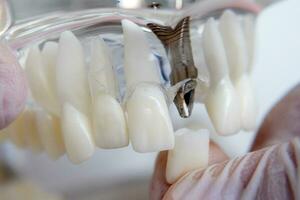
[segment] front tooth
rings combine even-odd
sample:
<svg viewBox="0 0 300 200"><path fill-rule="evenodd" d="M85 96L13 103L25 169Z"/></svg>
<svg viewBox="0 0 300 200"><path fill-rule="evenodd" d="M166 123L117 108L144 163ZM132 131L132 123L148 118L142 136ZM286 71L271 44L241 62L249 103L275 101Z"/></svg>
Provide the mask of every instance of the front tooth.
<svg viewBox="0 0 300 200"><path fill-rule="evenodd" d="M156 86L150 85L139 85L133 92L126 104L127 108L128 126L131 142L135 151L140 152L150 152L166 150L173 148L174 144L174 140L173 129L164 95L162 91Z"/></svg>
<svg viewBox="0 0 300 200"><path fill-rule="evenodd" d="M247 70L249 74L252 70L252 69L255 57L255 20L253 16L249 15L244 18L244 29L246 44L247 44L248 54L249 61Z"/></svg>
<svg viewBox="0 0 300 200"><path fill-rule="evenodd" d="M151 51L149 43L147 41L146 35L140 27L134 23L128 20L122 20L122 24L124 36L124 66L126 82L127 88L132 88L137 84L143 82L147 82L160 83L160 79L158 71L156 67L155 58Z"/></svg>
<svg viewBox="0 0 300 200"><path fill-rule="evenodd" d="M91 52L92 52L91 59L91 63L89 73L89 81L92 95L94 96L100 91L105 92L109 94L114 97L118 96L117 95L117 87L114 74L113 69L111 54L108 48L102 38L98 38L92 41L92 45Z"/></svg>
<svg viewBox="0 0 300 200"><path fill-rule="evenodd" d="M29 53L26 62L26 66L25 70L32 94L34 98L37 102L39 104L52 113L57 113L57 110L55 110L55 106L52 105L57 101L56 97L55 90L52 89L52 85L49 81L47 76L48 72L44 64L43 59L43 58L39 49L38 50L38 46L33 46L29 51Z"/></svg>
<svg viewBox="0 0 300 200"><path fill-rule="evenodd" d="M239 106L238 97L232 84L228 74L228 67L225 50L223 44L221 36L218 30L216 22L212 19L209 19L206 24L203 35L203 43L205 60L207 64L209 70L210 76L210 89L207 97L205 101L206 107L211 120L216 130L219 134L226 135L233 134L237 132L240 128L240 110Z"/></svg>
<svg viewBox="0 0 300 200"><path fill-rule="evenodd" d="M230 75L231 78L234 83L244 74L248 65L248 55L246 42L243 31L241 25L238 20L236 15L231 11L227 10L228 11L225 11L220 20L220 25L219 23L220 31L221 35L222 35L224 46L226 50L227 60L228 60Z"/></svg>
<svg viewBox="0 0 300 200"><path fill-rule="evenodd" d="M36 152L40 152L43 150L43 146L41 142L41 139L38 133L37 127L36 114L36 110L29 110L29 109L24 112L24 128L26 145L33 151Z"/></svg>
<svg viewBox="0 0 300 200"><path fill-rule="evenodd" d="M61 115L60 114L60 108L59 101L57 96L56 83L56 66L58 50L58 44L55 42L47 42L44 47L42 51L42 55L45 67L46 75L49 82L50 87L54 97L55 97L54 101L49 104L49 107L51 107L51 112L57 116Z"/></svg>
<svg viewBox="0 0 300 200"><path fill-rule="evenodd" d="M61 156L65 153L65 148L63 138L61 132L60 123L59 119L46 113L43 111L38 111L37 116L36 114L37 125L37 129L42 143L45 150L50 157L54 160L58 159Z"/></svg>
<svg viewBox="0 0 300 200"><path fill-rule="evenodd" d="M126 104L128 120L128 126L130 138L134 149L138 152L149 152L165 150L173 148L174 142L173 128L171 122L164 94L158 86L154 85L160 83L159 73L156 67L155 60L146 37L142 30L139 26L128 20L122 20L122 24L124 35L124 66L127 88L127 92L133 89L132 93L129 97ZM150 82L155 84L145 84Z"/></svg>
<svg viewBox="0 0 300 200"><path fill-rule="evenodd" d="M86 160L92 156L94 152L95 148L93 140L91 133L90 124L88 119L85 115L68 103L64 103L62 110L61 124L63 136L65 142L65 146L68 158L74 163L77 164L82 162Z"/></svg>
<svg viewBox="0 0 300 200"><path fill-rule="evenodd" d="M206 167L208 165L209 147L209 132L205 129L200 130L181 129L175 132L175 145L174 149L170 150L169 149L166 168L166 179L168 183L172 184L178 180L182 176L186 173L192 170Z"/></svg>
<svg viewBox="0 0 300 200"><path fill-rule="evenodd" d="M128 146L129 142L125 118L125 116L119 102L115 99L109 95L105 94L100 94L94 99L93 112L93 128L95 136L96 143L98 147L105 148L118 148Z"/></svg>
<svg viewBox="0 0 300 200"><path fill-rule="evenodd" d="M67 102L73 105L77 109L84 114L88 115L90 111L89 109L90 101L90 96L87 77L87 74L85 66L84 55L82 47L79 41L73 33L69 31L65 31L67 32L62 33L59 41L59 47L58 54L56 71L57 81L57 89L61 104Z"/></svg>
<svg viewBox="0 0 300 200"><path fill-rule="evenodd" d="M108 48L103 40L98 38L93 41L92 52L91 65L89 73L89 81L92 95L93 99L93 107L92 112L93 116L93 131L95 135L96 145L102 148L118 148L128 146L129 141L124 113L118 101L113 97L116 97L116 86L111 59L111 55Z"/></svg>

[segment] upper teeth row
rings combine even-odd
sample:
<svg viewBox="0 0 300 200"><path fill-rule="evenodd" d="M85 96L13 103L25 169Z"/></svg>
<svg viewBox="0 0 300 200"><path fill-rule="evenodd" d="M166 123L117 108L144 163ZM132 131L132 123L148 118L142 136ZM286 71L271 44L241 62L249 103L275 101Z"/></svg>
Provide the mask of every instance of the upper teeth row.
<svg viewBox="0 0 300 200"><path fill-rule="evenodd" d="M44 149L52 158L58 158L66 151L70 160L76 164L89 158L93 153L96 145L102 148L117 148L127 146L130 140L135 150L139 152L146 152L166 150L174 147L174 133L164 93L159 86L160 78L155 61L145 34L139 26L128 20L122 20L124 36L124 67L127 90L133 90L128 98L124 107L116 100L118 88L112 66L112 59L109 49L101 38L94 39L92 43L90 64L88 74L86 70L84 53L81 44L72 32L67 31L61 34L59 43L47 42L41 52L37 46L30 48L26 63L26 71L33 97L48 113L41 110L27 109L14 124L8 128L12 140L20 147L29 146L36 150ZM246 43L246 37L252 37L252 34L245 34L241 26L232 12L228 11L222 16L218 27L217 22L211 18L205 25L203 40L205 60L210 72L210 88L208 96L205 101L208 112L217 131L222 134L236 133L241 126L240 116L242 116L243 128L252 128L254 115L251 113L254 107L253 98L248 76L251 63L249 59L252 55L252 43ZM174 150L169 159L175 158L177 164L176 156L180 144ZM252 31L251 20L247 20L247 28ZM203 152L208 152L208 145L202 145ZM195 144L190 146L185 143L184 148L194 148ZM180 167L187 168L193 167L188 164ZM169 177L176 176L169 171ZM204 134L206 139L208 144L208 134ZM180 165L172 163L170 166ZM177 170L176 174L181 174Z"/></svg>

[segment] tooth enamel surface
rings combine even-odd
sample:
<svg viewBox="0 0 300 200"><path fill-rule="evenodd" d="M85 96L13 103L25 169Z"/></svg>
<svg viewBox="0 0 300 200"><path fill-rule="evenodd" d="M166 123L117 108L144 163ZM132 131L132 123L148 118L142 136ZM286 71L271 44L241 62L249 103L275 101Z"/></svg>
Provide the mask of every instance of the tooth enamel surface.
<svg viewBox="0 0 300 200"><path fill-rule="evenodd" d="M65 148L63 138L61 132L60 123L59 119L46 113L43 111L38 111L37 115L36 116L37 124L37 128L41 141L42 144L46 152L49 156L51 158L54 160L58 159L61 156L65 153Z"/></svg>
<svg viewBox="0 0 300 200"><path fill-rule="evenodd" d="M88 119L85 115L68 103L65 103L62 109L61 124L63 136L65 144L67 155L71 162L77 164L82 162L88 159L93 155L95 148L93 139L91 133L90 123Z"/></svg>
<svg viewBox="0 0 300 200"><path fill-rule="evenodd" d="M139 85L134 91L128 100L126 104L127 108L128 126L130 138L132 145L135 151L140 152L151 152L172 149L174 145L174 140L173 129L167 106L163 92L156 86L146 84L144 85Z"/></svg>
<svg viewBox="0 0 300 200"><path fill-rule="evenodd" d="M249 61L247 70L249 74L252 70L252 68L255 57L255 36L255 20L253 16L248 15L243 19L244 25L245 40L246 40L248 56L248 61Z"/></svg>
<svg viewBox="0 0 300 200"><path fill-rule="evenodd" d="M34 98L37 102L39 104L52 113L57 113L56 103L57 101L56 95L52 84L47 77L48 71L43 61L43 58L40 51L36 45L29 50L29 53L26 62L26 67L25 72L26 70L27 79L29 82L30 87L32 94Z"/></svg>
<svg viewBox="0 0 300 200"><path fill-rule="evenodd" d="M26 146L34 152L40 152L43 150L43 146L41 142L41 141L37 128L36 116L36 112L35 110L31 110L27 109L29 110L24 111L24 132L26 144Z"/></svg>
<svg viewBox="0 0 300 200"><path fill-rule="evenodd" d="M129 142L125 118L123 111L120 105L114 98L109 95L105 94L100 94L94 99L93 112L93 131L95 135L96 144L100 147L109 149L112 148L118 148L128 146Z"/></svg>
<svg viewBox="0 0 300 200"><path fill-rule="evenodd" d="M204 56L209 70L210 78L210 87L205 103L208 113L212 121L217 132L222 135L228 135L236 133L240 128L240 113L239 100L237 95L235 89L232 84L228 74L228 65L226 55L221 36L215 21L213 19L209 19L206 24L203 35L203 40Z"/></svg>
<svg viewBox="0 0 300 200"><path fill-rule="evenodd" d="M89 81L92 95L94 96L98 93L102 91L107 93L115 97L117 96L117 92L116 81L114 75L112 61L111 53L110 53L108 48L102 38L97 38L92 41L91 56L91 61L89 73Z"/></svg>
<svg viewBox="0 0 300 200"><path fill-rule="evenodd" d="M148 42L145 34L139 26L132 22L128 20L122 20L122 24L124 36L124 65L126 84L127 88L130 88L135 85L142 82L149 82L160 83L160 79L159 74L156 67L155 58L151 51L150 46Z"/></svg>
<svg viewBox="0 0 300 200"><path fill-rule="evenodd" d="M60 106L57 94L56 85L56 66L58 50L58 44L55 42L47 42L44 47L42 51L42 56L44 63L45 70L45 74L49 83L49 86L52 92L54 98L53 99L48 106L51 113L57 115L55 116L59 116L60 114Z"/></svg>
<svg viewBox="0 0 300 200"><path fill-rule="evenodd" d="M175 132L175 145L174 149L168 151L168 154L166 170L166 179L168 183L172 184L178 180L182 176L186 173L192 170L206 167L208 165L209 145L209 132L205 129L200 130L181 129Z"/></svg>
<svg viewBox="0 0 300 200"><path fill-rule="evenodd" d="M84 55L82 47L79 41L72 32L68 31L62 33L59 42L58 54L57 63L56 73L57 79L57 89L61 104L67 102L71 104L82 113L88 115L90 111L89 109L90 101L90 96L87 77L87 72L85 68Z"/></svg>
<svg viewBox="0 0 300 200"><path fill-rule="evenodd" d="M234 83L244 74L248 65L248 55L246 41L244 36L244 32L241 25L238 20L237 16L231 11L227 10L228 11L225 11L220 20L220 25L219 23L220 31L221 35L222 35L224 46L226 50L226 53L230 71L230 77Z"/></svg>
<svg viewBox="0 0 300 200"><path fill-rule="evenodd" d="M256 126L256 121L257 111L258 111L253 89L248 75L245 75L241 78L240 78L236 85L236 90L239 96L242 115L241 122L242 122L242 126L245 130L249 131L253 130Z"/></svg>

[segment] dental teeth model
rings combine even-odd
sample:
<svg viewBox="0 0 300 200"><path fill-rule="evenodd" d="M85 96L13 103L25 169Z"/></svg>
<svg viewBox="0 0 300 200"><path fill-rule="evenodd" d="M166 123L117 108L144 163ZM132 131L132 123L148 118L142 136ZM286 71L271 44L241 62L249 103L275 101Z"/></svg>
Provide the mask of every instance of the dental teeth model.
<svg viewBox="0 0 300 200"><path fill-rule="evenodd" d="M174 103L181 117L188 118L192 112L194 101L200 101L193 95L204 92L200 103L205 104L210 119L217 133L224 136L237 133L241 129L252 130L255 126L256 103L250 79L254 55L254 19L250 16L239 16L230 11L226 11L218 18L209 18L201 27L201 35L197 36L202 40L203 56L209 75L209 82L204 84L208 86L206 91L196 91L201 83L199 73L194 62L191 48L190 31L193 22L191 17L185 17L175 26L165 26L154 23L134 24L135 20L121 19L123 48L122 61L122 69L124 73L120 75L118 66L115 62L112 44L105 38L105 34L94 36L88 40L81 41L70 31L61 32L58 42L47 42L32 46L29 50L25 65L25 69L31 92L30 103L16 121L5 130L14 144L21 148L28 148L35 152L45 151L54 161L66 153L70 161L77 164L89 159L94 153L96 146L105 149L111 149L125 147L131 143L134 150L142 153L169 150L166 172L166 178L169 183L173 183L185 173L196 168L204 167L208 164L209 146L209 132L205 129L185 129L174 130L169 113L169 104ZM168 58L172 71L166 76L160 63L162 55L157 56L157 51L150 42L150 35L163 46ZM124 77L126 86L121 84L120 76ZM85 54L88 47L90 54ZM125 88L125 95L120 91Z"/></svg>

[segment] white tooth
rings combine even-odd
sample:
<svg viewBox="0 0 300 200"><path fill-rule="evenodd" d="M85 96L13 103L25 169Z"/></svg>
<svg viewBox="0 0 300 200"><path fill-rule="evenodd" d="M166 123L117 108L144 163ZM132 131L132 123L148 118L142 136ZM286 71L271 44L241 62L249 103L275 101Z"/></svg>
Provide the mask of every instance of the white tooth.
<svg viewBox="0 0 300 200"><path fill-rule="evenodd" d="M17 147L21 148L25 148L26 146L25 135L24 126L24 113L21 113L18 117L13 123L8 126L6 130L10 139Z"/></svg>
<svg viewBox="0 0 300 200"><path fill-rule="evenodd" d="M143 82L149 82L160 83L160 79L158 71L156 65L154 56L151 50L145 34L139 26L132 22L128 20L122 20L122 24L124 36L124 68L125 72L126 84L127 88L132 88L137 84Z"/></svg>
<svg viewBox="0 0 300 200"><path fill-rule="evenodd" d="M37 102L39 104L52 113L57 113L56 109L55 111L55 106L53 106L57 100L55 92L52 88L52 86L51 82L49 82L47 75L48 72L43 61L43 59L40 51L37 46L33 46L29 51L29 53L26 62L26 71L27 79L29 82L30 87L32 94L34 98Z"/></svg>
<svg viewBox="0 0 300 200"><path fill-rule="evenodd" d="M94 152L95 148L93 139L91 135L90 123L88 119L85 115L68 103L64 103L62 110L61 124L64 141L67 154L68 158L74 163L77 164L82 162L86 160L92 156Z"/></svg>
<svg viewBox="0 0 300 200"><path fill-rule="evenodd" d="M117 89L116 83L114 75L111 54L108 48L102 38L98 38L92 41L91 58L91 63L89 73L89 81L91 89L91 92L93 96L100 91L105 92L113 96L114 97L116 97Z"/></svg>
<svg viewBox="0 0 300 200"><path fill-rule="evenodd" d="M68 31L62 33L59 42L59 48L58 53L56 73L57 79L57 89L61 104L67 102L73 105L77 109L84 114L88 115L90 111L89 109L90 101L90 96L87 77L87 72L85 66L84 55L82 47L79 41L72 32Z"/></svg>
<svg viewBox="0 0 300 200"><path fill-rule="evenodd" d="M140 85L135 89L130 97L127 102L127 106L128 126L131 142L135 151L140 152L151 152L172 149L174 145L174 140L173 129L167 106L163 92L156 86L148 84L143 84L145 85Z"/></svg>
<svg viewBox="0 0 300 200"><path fill-rule="evenodd" d="M48 155L54 160L58 159L61 156L65 153L65 148L63 139L60 126L60 122L58 118L55 117L50 115L43 111L38 111L38 112L36 116L37 124L37 129L43 146Z"/></svg>
<svg viewBox="0 0 300 200"><path fill-rule="evenodd" d="M100 94L94 99L93 112L93 129L97 146L104 148L118 148L128 146L129 142L125 118L123 111L119 103L114 98L109 95L105 94Z"/></svg>
<svg viewBox="0 0 300 200"><path fill-rule="evenodd" d="M255 57L255 20L253 16L249 15L243 19L244 21L244 28L245 38L247 46L248 52L248 59L249 61L247 70L249 74L252 70Z"/></svg>
<svg viewBox="0 0 300 200"><path fill-rule="evenodd" d="M45 70L48 82L53 95L55 97L53 102L47 106L51 107L51 113L57 115L55 116L59 116L60 114L60 107L59 100L57 95L56 84L56 66L58 50L58 44L55 42L47 42L44 47L42 51L42 55L44 63Z"/></svg>
<svg viewBox="0 0 300 200"><path fill-rule="evenodd" d="M224 46L226 50L227 60L228 60L230 77L234 83L244 74L248 65L248 55L246 41L244 35L244 33L236 15L231 11L227 10L228 11L225 11L220 20L220 25L219 23L220 31L221 35L222 35Z"/></svg>
<svg viewBox="0 0 300 200"><path fill-rule="evenodd" d="M166 169L166 179L168 183L172 184L178 180L182 176L186 173L192 170L206 167L208 165L209 149L209 132L203 129L201 130L192 130L183 128L175 132L175 145L174 149L168 151L168 155Z"/></svg>
<svg viewBox="0 0 300 200"><path fill-rule="evenodd" d="M36 112L35 110L31 110L27 109L29 110L25 110L24 115L24 129L26 145L27 146L33 151L36 152L40 152L44 149L43 148L40 137L38 133L37 127L36 116Z"/></svg>
<svg viewBox="0 0 300 200"><path fill-rule="evenodd" d="M210 76L210 89L207 97L205 101L206 107L209 115L212 121L217 132L222 135L228 135L236 133L240 128L240 109L239 104L238 97L229 77L228 72L228 66L225 51L220 33L219 32L216 23L213 19L209 19L206 24L203 35L203 43L205 60L207 64L209 70Z"/></svg>
<svg viewBox="0 0 300 200"><path fill-rule="evenodd" d="M254 94L253 88L248 75L245 75L241 78L240 78L236 85L236 89L238 94L239 94L241 110L241 118L242 126L245 130L249 131L253 130L256 126L257 108L256 100Z"/></svg>

